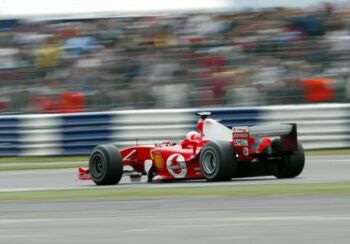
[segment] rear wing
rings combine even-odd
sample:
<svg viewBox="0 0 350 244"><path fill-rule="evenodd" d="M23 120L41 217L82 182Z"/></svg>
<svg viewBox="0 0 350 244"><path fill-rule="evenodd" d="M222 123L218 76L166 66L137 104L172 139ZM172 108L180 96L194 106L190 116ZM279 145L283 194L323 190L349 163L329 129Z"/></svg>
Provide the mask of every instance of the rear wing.
<svg viewBox="0 0 350 244"><path fill-rule="evenodd" d="M281 141L282 146L285 151L297 151L298 144L297 139L297 126L294 122L293 124L283 124L267 125L255 126L249 127L249 130L250 136L257 137L264 137L266 136L275 137L279 136Z"/></svg>
<svg viewBox="0 0 350 244"><path fill-rule="evenodd" d="M281 143L283 147L284 151L297 151L297 124L274 124L254 126L249 127L245 126L233 127L232 130L215 120L208 118L204 120L204 124L203 133L204 139L214 141L219 140L233 142L234 146L241 147L245 147L249 145L249 138L254 137L280 137Z"/></svg>

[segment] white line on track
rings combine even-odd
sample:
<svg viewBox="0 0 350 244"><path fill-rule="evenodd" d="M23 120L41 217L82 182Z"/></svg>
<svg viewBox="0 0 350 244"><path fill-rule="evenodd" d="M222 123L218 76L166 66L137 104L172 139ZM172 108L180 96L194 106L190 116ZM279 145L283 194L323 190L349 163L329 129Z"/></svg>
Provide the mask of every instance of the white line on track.
<svg viewBox="0 0 350 244"><path fill-rule="evenodd" d="M39 163L32 162L28 163L0 163L0 169L1 167L18 166L53 166L68 165L72 165L85 164L88 162L45 162Z"/></svg>
<svg viewBox="0 0 350 244"><path fill-rule="evenodd" d="M2 171L1 170L0 175L19 175L32 174L30 175L37 174L53 174L66 173L77 172L77 169L73 169L69 168L71 169L48 169L30 170L25 170L7 171Z"/></svg>
<svg viewBox="0 0 350 244"><path fill-rule="evenodd" d="M0 192L18 192L33 191L37 191L54 190L71 190L80 189L84 189L84 188L77 186L79 187L58 187L52 188L48 187L44 188L24 188L6 189L1 189L0 187ZM98 187L92 186L88 188L87 189L97 188Z"/></svg>
<svg viewBox="0 0 350 244"><path fill-rule="evenodd" d="M345 162L348 163L350 162L350 158L348 159L329 159L313 160L313 164L322 163L328 163L326 162L332 163L336 162L337 163L341 163ZM306 163L308 163L307 160Z"/></svg>
<svg viewBox="0 0 350 244"><path fill-rule="evenodd" d="M10 235L8 234L6 235L1 235L0 238L0 244L1 242L2 244L1 239L10 239L15 238L13 239L22 238L34 238L43 237L43 235L42 234L38 235L40 234L14 234Z"/></svg>
<svg viewBox="0 0 350 244"><path fill-rule="evenodd" d="M220 240L237 240L250 239L253 237L249 236L222 236L224 237L219 237Z"/></svg>
<svg viewBox="0 0 350 244"><path fill-rule="evenodd" d="M350 221L350 216L274 216L272 217L247 217L229 218L225 218L225 220L230 221L282 221L286 220L291 221Z"/></svg>
<svg viewBox="0 0 350 244"><path fill-rule="evenodd" d="M226 221L235 222L244 222L267 221L327 221L350 221L350 216L309 216L306 215L302 216L287 216L255 217L244 217L222 218L192 218L188 219L184 218L182 220L201 222L207 221L216 222L212 224L179 225L170 225L156 228L177 228L200 227L229 226L234 225L236 226L245 225L247 224L235 223L216 223L219 222L228 222ZM0 219L0 224L23 223L48 222L60 222L75 221L79 222L84 221L86 222L89 221L93 222L98 221L103 221L118 220L119 218L118 216L114 217L97 217L80 217L74 218L70 217L66 218L65 217L59 218L35 218L13 219ZM148 229L154 229L153 227ZM139 228L134 230L140 230Z"/></svg>
<svg viewBox="0 0 350 244"><path fill-rule="evenodd" d="M197 228L201 229L206 228L228 227L235 226L247 226L247 224L235 223L228 223L226 224L201 224L183 225L170 225L164 226L157 228L149 228L131 229L123 231L125 232L143 232L154 231L158 231L166 229L180 229Z"/></svg>
<svg viewBox="0 0 350 244"><path fill-rule="evenodd" d="M144 228L142 229L133 229L123 231L125 232L149 232L155 231L159 231L163 230L160 228Z"/></svg>
<svg viewBox="0 0 350 244"><path fill-rule="evenodd" d="M21 223L25 223L42 222L49 222L54 220L55 219L50 219L34 218L27 218L23 219L17 218L19 219L0 219L0 224L7 224L16 223L14 224Z"/></svg>

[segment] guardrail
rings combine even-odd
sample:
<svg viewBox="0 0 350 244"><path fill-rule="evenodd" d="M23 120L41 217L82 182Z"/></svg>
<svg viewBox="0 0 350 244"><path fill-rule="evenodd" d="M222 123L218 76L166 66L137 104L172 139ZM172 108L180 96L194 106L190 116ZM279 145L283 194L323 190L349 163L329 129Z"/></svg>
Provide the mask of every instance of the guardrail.
<svg viewBox="0 0 350 244"><path fill-rule="evenodd" d="M228 127L236 125L253 125L269 123L281 123L292 122L298 124L299 137L306 149L343 148L350 147L350 104L321 104L315 105L266 106L262 107L226 108L190 109L146 110L114 111L71 114L51 114L0 116L0 156L49 155L87 155L96 144L113 143L120 146L132 145L146 143L156 143L167 140L179 140L190 130L194 130L197 118L195 112L202 110L211 111L213 118L219 120Z"/></svg>

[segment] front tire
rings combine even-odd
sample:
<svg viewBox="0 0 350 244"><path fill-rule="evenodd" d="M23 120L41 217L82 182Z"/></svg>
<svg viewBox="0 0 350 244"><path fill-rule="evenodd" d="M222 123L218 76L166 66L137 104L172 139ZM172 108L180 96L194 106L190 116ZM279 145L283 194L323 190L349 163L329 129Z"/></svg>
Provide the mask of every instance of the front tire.
<svg viewBox="0 0 350 244"><path fill-rule="evenodd" d="M203 175L207 181L227 181L231 179L237 168L237 163L234 150L233 150L232 146L229 142L221 141L214 142L209 142L205 145L201 151L200 156L200 165L201 171Z"/></svg>
<svg viewBox="0 0 350 244"><path fill-rule="evenodd" d="M95 147L90 155L89 160L89 168L91 177L95 184L100 185L108 185L117 184L120 180L122 176L123 172L123 166L122 157L120 152L118 148L113 145L109 144L107 145L99 145Z"/></svg>
<svg viewBox="0 0 350 244"><path fill-rule="evenodd" d="M278 162L277 167L275 174L275 177L280 178L293 178L299 175L300 175L303 170L305 162L305 155L304 150L301 144L298 141L298 145L297 150L294 154L282 156L282 160ZM277 139L272 142L272 150L276 152L282 152L283 148L281 143L279 139Z"/></svg>

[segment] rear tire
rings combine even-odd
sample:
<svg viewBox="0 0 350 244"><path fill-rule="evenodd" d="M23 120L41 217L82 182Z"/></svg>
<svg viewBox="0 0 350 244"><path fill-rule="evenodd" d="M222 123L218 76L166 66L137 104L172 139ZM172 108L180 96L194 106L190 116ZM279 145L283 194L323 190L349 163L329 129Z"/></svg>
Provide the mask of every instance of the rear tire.
<svg viewBox="0 0 350 244"><path fill-rule="evenodd" d="M200 156L200 165L201 171L207 181L227 181L231 179L237 168L237 162L234 150L233 150L232 146L229 142L221 141L216 141L214 142L209 142L205 145L201 151Z"/></svg>
<svg viewBox="0 0 350 244"><path fill-rule="evenodd" d="M91 177L95 184L100 185L108 185L117 184L120 180L122 176L123 172L123 166L122 157L120 152L118 148L113 145L109 144L107 145L99 145L95 147L90 155L89 160L89 168Z"/></svg>
<svg viewBox="0 0 350 244"><path fill-rule="evenodd" d="M282 156L281 162L280 160L277 165L277 169L275 171L275 177L280 178L292 178L298 176L303 170L305 162L305 157L304 150L301 144L301 143L298 142L298 148L295 154ZM282 152L283 148L281 143L279 139L275 139L272 143L271 145L274 152Z"/></svg>

